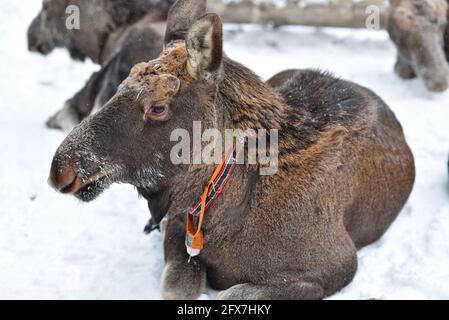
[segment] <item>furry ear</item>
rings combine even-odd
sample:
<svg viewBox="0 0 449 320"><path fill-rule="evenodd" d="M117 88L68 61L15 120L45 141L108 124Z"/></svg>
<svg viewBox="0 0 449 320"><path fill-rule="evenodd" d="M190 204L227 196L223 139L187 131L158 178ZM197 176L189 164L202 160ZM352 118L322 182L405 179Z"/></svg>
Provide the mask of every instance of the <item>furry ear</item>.
<svg viewBox="0 0 449 320"><path fill-rule="evenodd" d="M170 9L168 15L167 20L167 24L164 42L166 45L172 41L177 40L184 40L186 34L188 30L191 26L198 18L206 13L207 4L207 0L177 0Z"/></svg>
<svg viewBox="0 0 449 320"><path fill-rule="evenodd" d="M221 68L223 56L223 45L222 24L218 15L210 13L205 15L196 21L190 28L186 37L186 45L188 53L187 68L190 75L194 78L208 81L214 81L217 77Z"/></svg>

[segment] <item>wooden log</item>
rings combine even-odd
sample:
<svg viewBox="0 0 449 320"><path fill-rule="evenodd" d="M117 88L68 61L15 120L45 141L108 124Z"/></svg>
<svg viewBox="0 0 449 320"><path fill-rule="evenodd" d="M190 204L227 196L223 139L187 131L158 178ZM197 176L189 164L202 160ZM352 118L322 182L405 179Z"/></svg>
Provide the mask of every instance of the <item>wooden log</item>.
<svg viewBox="0 0 449 320"><path fill-rule="evenodd" d="M278 26L283 25L298 25L360 28L385 29L388 21L389 7L388 0L329 0L325 1L293 0L208 0L209 11L219 14L225 22L232 23L252 23ZM376 15L378 23L372 20Z"/></svg>

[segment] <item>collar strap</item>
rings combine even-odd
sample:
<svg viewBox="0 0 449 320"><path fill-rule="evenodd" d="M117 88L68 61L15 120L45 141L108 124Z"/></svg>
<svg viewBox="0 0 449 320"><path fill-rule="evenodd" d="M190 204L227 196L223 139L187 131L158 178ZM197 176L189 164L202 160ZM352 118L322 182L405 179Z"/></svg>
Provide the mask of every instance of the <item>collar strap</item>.
<svg viewBox="0 0 449 320"><path fill-rule="evenodd" d="M221 162L216 168L198 200L187 211L186 234L186 238L185 243L187 251L190 257L199 255L204 246L204 238L203 231L201 230L204 219L205 212L207 211L214 201L222 192L235 168L240 151L233 149L228 152L227 156L223 156Z"/></svg>

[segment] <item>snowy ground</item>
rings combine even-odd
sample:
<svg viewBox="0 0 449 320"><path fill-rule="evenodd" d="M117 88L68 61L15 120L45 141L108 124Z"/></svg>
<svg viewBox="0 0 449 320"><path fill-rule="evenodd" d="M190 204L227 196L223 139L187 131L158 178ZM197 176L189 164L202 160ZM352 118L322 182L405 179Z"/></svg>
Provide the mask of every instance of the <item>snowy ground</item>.
<svg viewBox="0 0 449 320"><path fill-rule="evenodd" d="M159 298L159 280L163 266L160 234L144 235L142 229L149 215L145 203L130 186L116 185L93 204L83 204L71 198L57 194L46 183L51 157L64 136L61 132L46 129L44 123L84 82L97 66L72 62L65 51L59 50L47 58L26 51L26 27L40 6L39 1L22 1L2 2L0 19L0 144L0 298L102 298L139 298L146 299ZM265 78L285 68L318 67L331 70L337 75L369 87L387 101L402 122L417 162L417 179L414 191L406 207L385 236L375 244L359 252L359 271L351 285L332 297L337 299L449 298L449 195L446 166L449 147L449 94L428 94L420 80L402 81L392 73L395 51L384 32L304 28L284 28L275 31L253 26L227 26L226 49L229 56L249 66Z"/></svg>

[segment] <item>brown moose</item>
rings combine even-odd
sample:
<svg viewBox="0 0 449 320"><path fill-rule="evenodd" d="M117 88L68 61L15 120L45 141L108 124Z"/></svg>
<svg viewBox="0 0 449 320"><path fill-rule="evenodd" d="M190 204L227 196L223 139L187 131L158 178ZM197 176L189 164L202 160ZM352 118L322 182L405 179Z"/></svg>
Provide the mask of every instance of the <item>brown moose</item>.
<svg viewBox="0 0 449 320"><path fill-rule="evenodd" d="M41 11L31 24L28 31L28 45L30 51L47 54L57 47L65 47L74 59L83 60L87 57L102 66L101 70L93 74L84 87L64 104L64 108L50 118L47 124L50 128L57 128L69 131L84 118L104 104L114 95L119 84L125 79L134 64L156 58L162 50L166 16L170 5L174 1L166 0L155 1L151 0L116 0L112 1L94 0L45 0ZM77 5L80 10L80 28L71 30L66 27L66 9L68 5Z"/></svg>
<svg viewBox="0 0 449 320"><path fill-rule="evenodd" d="M58 149L52 163L49 181L60 192L74 195L84 201L91 201L114 182L128 183L137 187L148 199L150 207L167 214L164 248L166 262L162 282L162 296L168 299L197 298L205 288L206 280L213 289L222 290L217 297L221 299L320 299L340 290L352 280L357 268L357 250L377 240L393 222L407 200L414 182L414 160L395 115L381 99L368 89L321 72L310 70L291 70L283 72L266 83L248 69L224 55L222 49L222 26L219 16L205 13L206 5L202 0L179 0L170 10L166 34L166 49L157 59L136 65L113 98L94 115L86 119L72 131ZM201 121L203 129L279 129L278 164L278 173L270 176L259 175L260 165L237 165L226 187L206 213L203 228L205 240L201 254L189 260L185 245L186 227L186 210L200 195L216 166L207 164L175 165L170 160L170 134L175 129L182 128L192 133L193 121Z"/></svg>
<svg viewBox="0 0 449 320"><path fill-rule="evenodd" d="M398 51L398 56L394 71L402 78L407 79L415 78L417 76L423 79L428 89L435 92L444 91L449 87L449 66L448 62L449 52L449 39L447 34L446 44L444 42L445 32L449 34L449 26L447 22L448 6L446 0L391 0L391 10L388 29L391 38L397 47ZM447 56L444 51L446 46Z"/></svg>

